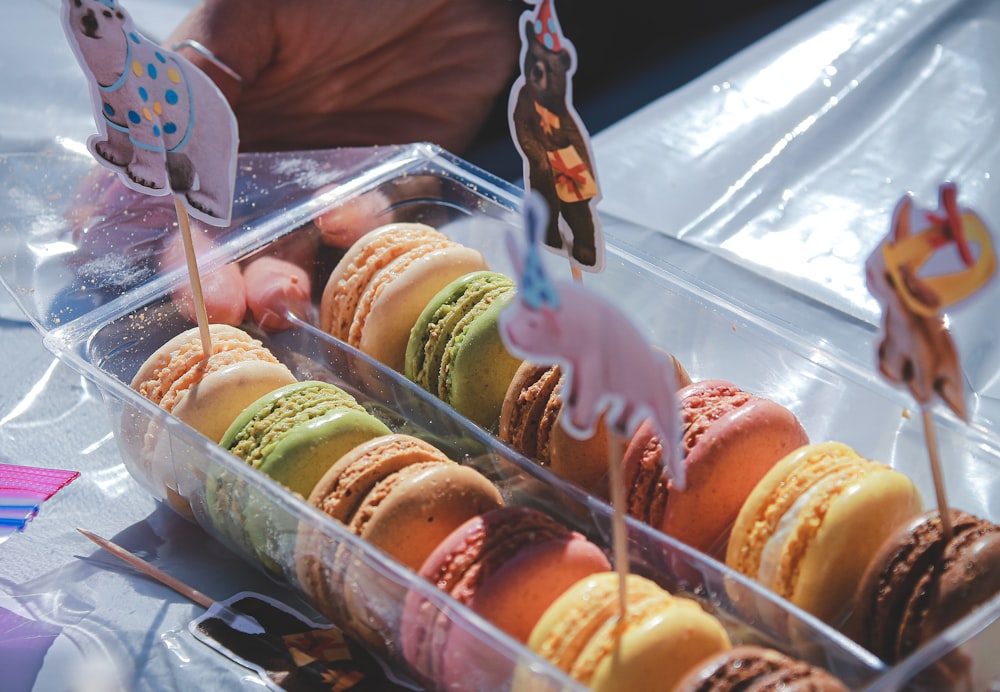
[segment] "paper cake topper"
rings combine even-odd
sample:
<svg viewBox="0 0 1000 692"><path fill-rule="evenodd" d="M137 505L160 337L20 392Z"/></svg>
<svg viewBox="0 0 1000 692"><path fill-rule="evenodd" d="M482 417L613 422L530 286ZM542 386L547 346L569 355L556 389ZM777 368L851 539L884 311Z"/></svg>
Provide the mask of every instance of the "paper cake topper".
<svg viewBox="0 0 1000 692"><path fill-rule="evenodd" d="M939 397L960 419L967 419L962 371L958 352L945 323L943 311L979 291L996 273L996 256L990 235L982 221L974 212L958 209L956 185L946 183L939 188L940 211L915 210L911 196L904 196L896 206L888 236L873 250L866 263L866 283L883 310L881 339L878 346L878 368L888 381L898 386L905 386L919 404L943 534L950 539L953 530L935 429L929 406Z"/></svg>
<svg viewBox="0 0 1000 692"><path fill-rule="evenodd" d="M513 236L508 236L510 255L518 275L518 298L500 314L500 331L506 347L518 357L558 363L565 373L564 415L559 418L569 434L582 439L590 438L601 414L605 412L609 429L627 440L643 420L649 418L663 441L679 440L677 385L674 367L664 353L650 347L634 324L612 303L579 282L571 281L552 282L545 273L538 250L547 226L549 211L538 193L531 192L524 199L524 222L529 242L523 250ZM677 444L663 444L666 465L675 486L682 490L685 486L685 473Z"/></svg>
<svg viewBox="0 0 1000 692"><path fill-rule="evenodd" d="M967 419L963 381L958 353L944 320L943 311L977 292L996 273L996 256L990 235L982 221L974 212L959 209L955 184L945 184L940 187L940 211L915 210L910 195L903 197L896 206L888 236L873 250L866 263L866 283L883 310L881 339L878 348L878 368L887 379L897 385L907 387L920 406L928 406L939 396L959 418Z"/></svg>
<svg viewBox="0 0 1000 692"><path fill-rule="evenodd" d="M563 34L551 0L533 0L535 7L524 12L520 18L521 50L521 74L512 87L508 108L509 128L523 161L525 187L542 195L551 211L544 237L545 245L569 258L574 270L602 271L604 259L603 235L595 208L600 199L600 194L589 135L574 107L572 99L572 77L577 67L577 56L573 45Z"/></svg>
<svg viewBox="0 0 1000 692"><path fill-rule="evenodd" d="M117 172L126 186L146 194L160 196L173 193L182 199L191 216L213 226L228 226L231 216L236 173L237 121L227 101L213 81L183 57L162 47L140 34L126 11L114 0L63 0L63 25L70 44L89 81L98 133L88 140L89 149L100 163Z"/></svg>

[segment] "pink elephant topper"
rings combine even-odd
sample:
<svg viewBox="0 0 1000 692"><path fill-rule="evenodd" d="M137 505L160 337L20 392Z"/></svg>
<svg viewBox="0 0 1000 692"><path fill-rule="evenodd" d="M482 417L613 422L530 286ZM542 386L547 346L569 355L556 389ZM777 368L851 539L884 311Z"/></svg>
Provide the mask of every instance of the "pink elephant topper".
<svg viewBox="0 0 1000 692"><path fill-rule="evenodd" d="M572 78L577 66L577 55L574 47L563 33L556 14L553 0L530 0L531 8L522 13L519 24L521 39L521 74L511 88L508 109L508 122L514 143L522 157L525 187L541 194L551 210L551 217L547 220L544 243L552 250L566 256L574 270L602 271L604 258L604 242L596 207L601 198L589 135L573 105Z"/></svg>
<svg viewBox="0 0 1000 692"><path fill-rule="evenodd" d="M139 192L156 196L174 194L191 216L216 227L230 225L235 183L238 139L236 119L225 97L210 78L181 56L163 48L140 34L126 11L114 0L63 0L63 27L80 65L89 78L96 123L100 132L87 141L91 152L101 164L117 172L125 185Z"/></svg>
<svg viewBox="0 0 1000 692"><path fill-rule="evenodd" d="M944 320L943 311L977 292L996 273L996 256L989 231L976 213L958 208L956 185L946 184L940 187L940 211L915 210L910 195L902 197L894 212L890 231L866 261L866 281L869 289L883 309L881 338L878 348L879 369L890 382L907 388L922 407L939 396L959 418L967 419L964 389L958 353Z"/></svg>
<svg viewBox="0 0 1000 692"><path fill-rule="evenodd" d="M543 199L536 192L529 192L524 201L523 216L529 242L523 250L512 235L508 236L508 247L518 278L518 297L500 316L500 333L510 353L525 359L558 363L565 373L564 415L560 418L568 433L580 439L590 438L601 414L606 412L608 425L615 434L628 439L643 420L650 418L662 440L679 440L679 413L676 398L677 384L673 365L664 354L650 347L634 324L611 302L576 281L552 282L544 271L539 249L548 221L548 210ZM677 444L663 444L672 481L679 490L685 488L685 473Z"/></svg>

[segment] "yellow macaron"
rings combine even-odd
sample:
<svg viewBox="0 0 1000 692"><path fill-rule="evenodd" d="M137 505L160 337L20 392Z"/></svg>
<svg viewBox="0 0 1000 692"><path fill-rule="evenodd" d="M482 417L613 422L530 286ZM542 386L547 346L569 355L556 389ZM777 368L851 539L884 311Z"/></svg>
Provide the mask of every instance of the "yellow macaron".
<svg viewBox="0 0 1000 692"><path fill-rule="evenodd" d="M533 629L528 643L531 649L591 689L599 692L607 690L669 690L695 666L707 658L730 648L730 640L721 623L693 600L671 594L652 581L631 573L626 578L626 614L623 625L619 617L619 575L615 572L601 572L579 580L550 605ZM515 677L515 690L529 681L525 670Z"/></svg>
<svg viewBox="0 0 1000 692"><path fill-rule="evenodd" d="M759 481L741 509L730 536L726 558L727 564L826 622L835 624L845 615L856 586L869 561L886 537L897 527L922 510L922 497L910 478L886 465L863 457L850 447L839 442L825 442L803 446L783 458Z"/></svg>

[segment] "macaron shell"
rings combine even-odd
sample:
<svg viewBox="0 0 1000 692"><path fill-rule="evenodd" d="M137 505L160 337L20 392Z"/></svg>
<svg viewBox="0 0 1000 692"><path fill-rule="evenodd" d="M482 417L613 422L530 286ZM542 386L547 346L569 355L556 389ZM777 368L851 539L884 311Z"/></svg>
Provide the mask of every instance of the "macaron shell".
<svg viewBox="0 0 1000 692"><path fill-rule="evenodd" d="M460 413L487 429L494 429L498 422L504 397L509 384L521 361L508 352L500 335L498 324L499 315L515 296L512 290L495 299L466 326L460 339L456 339L445 355L442 365L444 380L442 392L442 398Z"/></svg>
<svg viewBox="0 0 1000 692"><path fill-rule="evenodd" d="M466 602L473 610L518 640L526 642L536 622L548 606L568 587L588 574L609 569L607 557L598 547L577 533L561 538L527 544L512 555L507 555L486 578L482 580Z"/></svg>
<svg viewBox="0 0 1000 692"><path fill-rule="evenodd" d="M539 620L530 636L529 647L593 690L669 690L686 671L705 658L729 648L729 638L720 622L691 600L675 597L648 579L632 574L627 577L626 594L628 605L624 632L618 629L619 574L613 572L603 572L586 577L570 587L556 600ZM520 678L514 688L521 689L526 681Z"/></svg>
<svg viewBox="0 0 1000 692"><path fill-rule="evenodd" d="M728 651L709 658L683 678L675 688L675 692L726 692L740 690L809 690L813 692L846 692L847 688L836 678L825 670L787 656L778 651L757 645L739 645Z"/></svg>
<svg viewBox="0 0 1000 692"><path fill-rule="evenodd" d="M284 436L258 467L260 471L304 497L309 495L314 486L334 462L353 448L375 437L392 432L386 425L370 414L353 410L338 410L297 427Z"/></svg>
<svg viewBox="0 0 1000 692"><path fill-rule="evenodd" d="M838 624L870 559L891 532L921 511L922 498L909 478L882 464L865 459L847 445L830 442L804 446L778 462L751 493L735 524L727 552L726 562L827 623Z"/></svg>
<svg viewBox="0 0 1000 692"><path fill-rule="evenodd" d="M186 395L173 408L173 415L196 429L214 442L219 442L229 427L245 408L269 392L295 382L295 377L285 365L265 361L254 360L235 363L213 373L188 390Z"/></svg>
<svg viewBox="0 0 1000 692"><path fill-rule="evenodd" d="M502 507L503 500L495 485L476 470L456 463L425 462L409 466L383 481L367 496L352 521L352 530L414 571L418 570L432 550L458 526L472 517Z"/></svg>
<svg viewBox="0 0 1000 692"><path fill-rule="evenodd" d="M452 243L415 258L386 280L368 306L368 313L355 318L364 326L357 329L358 337L355 344L360 350L398 372L404 371L407 346L411 328L427 304L441 288L456 278L474 271L486 269L486 261L478 251Z"/></svg>
<svg viewBox="0 0 1000 692"><path fill-rule="evenodd" d="M368 496L355 515L351 530L404 565L416 571L431 552L457 527L473 517L503 507L503 501L496 487L477 471L454 462L423 462L408 466L379 483ZM393 641L398 630L398 604L405 600L405 587L384 578L378 571L354 557L343 555L340 559L344 573L343 592L345 610L357 630L370 630L380 642ZM375 584L381 594L375 597Z"/></svg>
<svg viewBox="0 0 1000 692"><path fill-rule="evenodd" d="M719 556L724 553L716 548L724 544L742 505L760 479L783 457L809 442L807 434L797 418L786 408L768 399L753 397L748 403L721 416L699 437L694 447L687 450L685 462L687 486L683 492L671 491L663 515L661 528L664 532L704 552Z"/></svg>
<svg viewBox="0 0 1000 692"><path fill-rule="evenodd" d="M409 465L429 461L452 461L435 447L418 438L407 435L394 434L375 438L351 450L334 463L314 487L308 498L308 502L340 522L349 525L361 503L379 482Z"/></svg>
<svg viewBox="0 0 1000 692"><path fill-rule="evenodd" d="M482 311L488 303L499 291L514 285L510 278L492 271L482 270L458 277L440 289L426 304L413 325L407 347L404 373L409 379L436 396L442 397L442 363L453 338L459 334L464 321L469 319L470 314Z"/></svg>
<svg viewBox="0 0 1000 692"><path fill-rule="evenodd" d="M446 236L430 226L418 223L393 223L375 229L365 234L349 247L330 275L321 298L320 315L320 325L322 330L346 342L358 302L371 279L384 267L402 254L425 243L444 240Z"/></svg>
<svg viewBox="0 0 1000 692"><path fill-rule="evenodd" d="M543 513L525 506L509 506L472 518L457 528L430 554L421 567L419 574L511 635L525 642L531 629L549 605L571 584L590 574L611 569L607 558L597 546ZM484 643L469 638L460 630L452 631L452 624L439 609L412 591L404 601L400 638L405 658L421 674L443 688L466 685L479 674L475 667L477 662L484 662L486 653ZM502 670L500 674L508 679L513 670Z"/></svg>
<svg viewBox="0 0 1000 692"><path fill-rule="evenodd" d="M854 612L845 632L887 663L895 663L909 655L918 647L973 610L1000 590L1000 526L958 510L951 510L952 540L946 543L939 511L933 510L922 514L901 527L883 543L858 587Z"/></svg>
<svg viewBox="0 0 1000 692"><path fill-rule="evenodd" d="M607 481L611 450L605 415L601 414L596 422L594 434L587 439L579 439L569 434L558 418L552 429L549 444L550 465L554 473L560 477L579 486L595 496L607 498ZM564 413L560 410L559 418Z"/></svg>
<svg viewBox="0 0 1000 692"><path fill-rule="evenodd" d="M786 587L789 600L828 623L837 623L850 603L852 596L871 559L886 538L900 526L922 510L922 500L914 485L905 475L884 466L849 484L831 503L817 533L804 547L799 561L798 576Z"/></svg>
<svg viewBox="0 0 1000 692"><path fill-rule="evenodd" d="M421 439L405 434L388 434L369 440L346 453L326 472L310 494L309 503L348 526L349 530L414 571L448 533L467 519L503 505L499 491L485 476L448 458L440 449ZM299 532L296 554L296 574L305 591L324 614L337 620L338 624L379 651L391 639L396 622L385 615L388 592L377 596L373 591L393 590L396 604L403 600L402 585L393 589L388 580L344 550L333 550L327 537L306 527Z"/></svg>
<svg viewBox="0 0 1000 692"><path fill-rule="evenodd" d="M275 363L279 362L268 349L242 329L223 324L210 324L209 331L211 341L211 353L206 362L203 354L200 328L191 328L174 336L148 356L136 373L131 383L132 388L169 412L182 399L189 388L198 383L207 375L237 362L259 360Z"/></svg>
<svg viewBox="0 0 1000 692"><path fill-rule="evenodd" d="M601 658L588 684L596 692L611 692L622 689L671 691L690 668L707 657L729 648L730 641L722 625L693 602L678 598L671 605L659 605L649 613L637 613L639 621L626 630L619 645L619 657L609 655L609 644L604 644ZM609 627L605 635L612 640L614 636Z"/></svg>
<svg viewBox="0 0 1000 692"><path fill-rule="evenodd" d="M192 328L175 335L147 357L133 378L130 386L139 393L213 441L218 442L228 426L244 408L269 390L295 381L293 374L259 341L241 329L224 324L211 324L209 330L212 341L212 354L207 361L203 357L200 328ZM194 519L195 513L187 498L194 488L180 488L174 442L165 428L155 421L147 423L138 413L129 413L120 432L122 443L137 453L144 475L172 508L186 518Z"/></svg>
<svg viewBox="0 0 1000 692"><path fill-rule="evenodd" d="M559 382L560 372L558 367L524 361L518 368L511 380L502 405L498 434L499 438L527 457L545 466L548 462L547 440L559 410L553 410L552 394Z"/></svg>

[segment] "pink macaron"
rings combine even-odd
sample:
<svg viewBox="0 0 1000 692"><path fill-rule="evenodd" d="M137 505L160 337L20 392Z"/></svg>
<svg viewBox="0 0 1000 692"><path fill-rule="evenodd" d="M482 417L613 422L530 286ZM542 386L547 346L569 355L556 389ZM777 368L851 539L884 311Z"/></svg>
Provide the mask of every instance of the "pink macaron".
<svg viewBox="0 0 1000 692"><path fill-rule="evenodd" d="M725 555L725 541L744 501L756 484L775 463L793 450L809 442L807 433L791 411L776 402L747 392L727 381L715 379L691 383L677 391L684 429L680 450L685 456L687 488L682 491L673 488L664 470L661 441L648 421L641 425L627 447L623 460L628 514L701 551L718 556Z"/></svg>
<svg viewBox="0 0 1000 692"><path fill-rule="evenodd" d="M420 569L420 575L483 618L521 642L526 642L535 624L551 603L575 582L591 574L611 569L608 558L596 544L544 513L524 506L508 506L472 518L453 531L428 557ZM504 660L458 625L435 604L415 592L410 592L405 600L401 626L401 642L404 656L417 672L436 686L452 689L454 684L476 682L471 688L484 689L511 676Z"/></svg>

